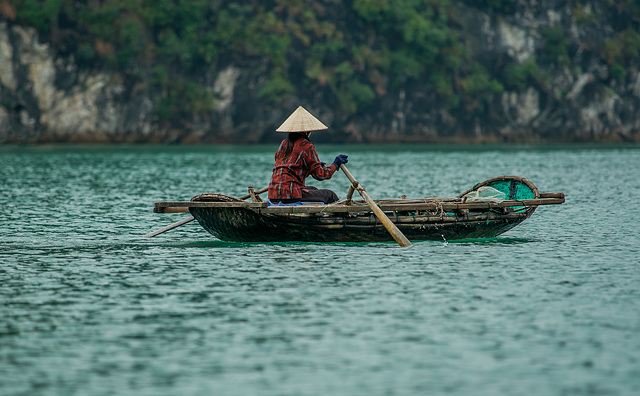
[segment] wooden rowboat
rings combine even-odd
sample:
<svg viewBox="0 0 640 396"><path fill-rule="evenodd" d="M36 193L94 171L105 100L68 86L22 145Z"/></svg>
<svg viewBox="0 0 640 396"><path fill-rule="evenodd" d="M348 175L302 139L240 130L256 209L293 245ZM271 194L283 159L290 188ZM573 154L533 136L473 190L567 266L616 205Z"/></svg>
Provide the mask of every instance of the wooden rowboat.
<svg viewBox="0 0 640 396"><path fill-rule="evenodd" d="M277 205L262 201L250 186L248 197L252 197L252 202L222 194L212 193L199 194L190 201L164 201L155 203L154 213L189 212L203 228L219 239L227 241L268 242L302 241L307 242L370 242L393 241L392 237L364 201L352 201L353 188L346 200L330 205L317 204ZM456 197L442 198L375 200L376 204L409 240L453 240L495 237L509 230L531 216L538 206L564 203L564 193L540 193L535 185L526 179L516 176L500 176L480 183ZM502 192L504 200L478 200L473 197L480 191Z"/></svg>

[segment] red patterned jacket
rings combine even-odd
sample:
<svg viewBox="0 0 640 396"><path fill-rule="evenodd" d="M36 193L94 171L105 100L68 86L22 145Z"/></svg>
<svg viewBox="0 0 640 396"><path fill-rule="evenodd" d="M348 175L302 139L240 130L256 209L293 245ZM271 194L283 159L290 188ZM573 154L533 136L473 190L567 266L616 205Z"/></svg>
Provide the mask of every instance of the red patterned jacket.
<svg viewBox="0 0 640 396"><path fill-rule="evenodd" d="M305 179L310 175L317 180L321 180L330 179L337 169L335 165L323 166L319 159L313 143L304 137L300 137L295 143L291 154L288 158L284 159L279 158L279 154L286 147L287 139L283 140L278 150L275 155L275 164L269 186L268 193L268 198L273 201L280 199L298 199L302 197L302 191L308 191L305 185Z"/></svg>

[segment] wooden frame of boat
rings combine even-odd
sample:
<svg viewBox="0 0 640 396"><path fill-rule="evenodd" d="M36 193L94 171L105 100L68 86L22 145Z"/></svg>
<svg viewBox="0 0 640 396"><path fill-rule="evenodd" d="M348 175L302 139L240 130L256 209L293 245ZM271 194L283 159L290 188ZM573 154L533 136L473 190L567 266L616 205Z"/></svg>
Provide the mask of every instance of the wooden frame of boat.
<svg viewBox="0 0 640 396"><path fill-rule="evenodd" d="M288 206L271 205L261 201L250 186L250 196L253 202L246 202L234 197L212 193L201 194L188 201L163 201L155 203L154 213L191 213L203 228L221 240L259 242L303 241L308 242L368 242L393 241L392 237L364 201L354 201L350 199L327 205L319 204ZM502 234L531 216L538 206L561 204L565 201L563 193L540 193L532 182L517 176L500 176L478 184L456 197L388 200L374 200L376 204L409 240L447 240L489 238ZM508 198L519 198L524 190L528 199L509 199L497 202L466 201L465 195L484 186L496 186L504 190Z"/></svg>

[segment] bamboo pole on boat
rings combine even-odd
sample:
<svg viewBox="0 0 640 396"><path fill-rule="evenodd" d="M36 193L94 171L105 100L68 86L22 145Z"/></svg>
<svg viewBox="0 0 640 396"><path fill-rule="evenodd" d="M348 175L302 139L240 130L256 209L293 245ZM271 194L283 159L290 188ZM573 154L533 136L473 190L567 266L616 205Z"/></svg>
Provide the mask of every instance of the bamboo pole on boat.
<svg viewBox="0 0 640 396"><path fill-rule="evenodd" d="M192 216L181 220L163 228L149 233L143 236L146 237L153 237L173 229L182 226L196 219ZM267 191L269 187L265 187L257 191L253 191L253 187L250 187L250 194L245 195L239 198L243 200L250 198L256 198L258 195Z"/></svg>
<svg viewBox="0 0 640 396"><path fill-rule="evenodd" d="M349 188L346 199L344 202L345 205L351 205L352 203L352 198L354 191L355 193L355 188L353 184Z"/></svg>
<svg viewBox="0 0 640 396"><path fill-rule="evenodd" d="M397 243L402 247L407 247L412 245L410 241L405 236L389 218L385 214L369 196L364 189L347 169L343 163L339 166L351 183L354 188L362 197L376 216L381 222Z"/></svg>

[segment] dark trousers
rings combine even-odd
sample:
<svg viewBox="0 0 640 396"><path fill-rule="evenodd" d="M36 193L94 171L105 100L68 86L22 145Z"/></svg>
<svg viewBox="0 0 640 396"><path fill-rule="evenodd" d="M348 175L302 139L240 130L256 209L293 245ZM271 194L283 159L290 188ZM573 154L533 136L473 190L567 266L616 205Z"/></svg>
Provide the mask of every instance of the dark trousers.
<svg viewBox="0 0 640 396"><path fill-rule="evenodd" d="M311 186L307 186L308 192L302 192L302 199L287 199L277 200L277 202L281 202L285 204L297 202L322 202L326 204L332 203L338 201L339 199L336 193L331 190L327 189L319 189L315 187Z"/></svg>

